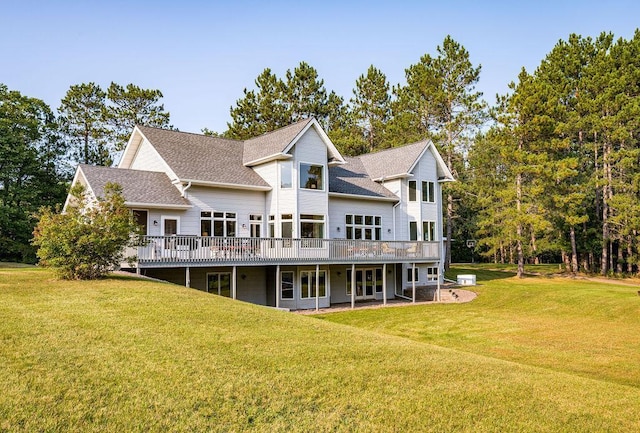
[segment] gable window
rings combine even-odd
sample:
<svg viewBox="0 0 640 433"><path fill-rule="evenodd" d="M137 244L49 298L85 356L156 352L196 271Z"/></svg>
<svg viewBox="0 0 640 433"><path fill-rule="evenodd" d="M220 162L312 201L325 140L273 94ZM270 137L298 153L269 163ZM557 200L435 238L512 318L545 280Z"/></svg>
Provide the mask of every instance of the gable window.
<svg viewBox="0 0 640 433"><path fill-rule="evenodd" d="M426 241L434 241L436 240L435 221L423 221L423 240Z"/></svg>
<svg viewBox="0 0 640 433"><path fill-rule="evenodd" d="M285 189L292 188L292 161L284 161L280 163L280 188Z"/></svg>
<svg viewBox="0 0 640 433"><path fill-rule="evenodd" d="M280 289L281 293L281 299L286 300L290 300L294 299L294 275L293 271L282 271L281 274L281 285Z"/></svg>
<svg viewBox="0 0 640 433"><path fill-rule="evenodd" d="M323 176L324 168L322 165L317 165L304 163L300 163L300 188L307 189L324 190Z"/></svg>
<svg viewBox="0 0 640 433"><path fill-rule="evenodd" d="M356 239L377 240L381 240L381 216L365 215L354 215L348 214L345 215L346 239Z"/></svg>
<svg viewBox="0 0 640 433"><path fill-rule="evenodd" d="M434 203L435 201L435 186L434 182L430 181L423 181L422 184L422 201L425 202Z"/></svg>
<svg viewBox="0 0 640 433"><path fill-rule="evenodd" d="M409 224L409 236L411 241L417 241L418 239L417 226L417 222L415 221L410 221Z"/></svg>
<svg viewBox="0 0 640 433"><path fill-rule="evenodd" d="M319 273L319 285L320 286L316 287L316 271L300 271L301 280L300 293L300 299L315 298L316 296L316 289L318 292L318 297L326 297L326 271L322 270Z"/></svg>
<svg viewBox="0 0 640 433"><path fill-rule="evenodd" d="M324 215L300 214L300 238L324 238Z"/></svg>
<svg viewBox="0 0 640 433"><path fill-rule="evenodd" d="M409 201L416 201L417 199L417 181L413 180L408 181L409 189Z"/></svg>

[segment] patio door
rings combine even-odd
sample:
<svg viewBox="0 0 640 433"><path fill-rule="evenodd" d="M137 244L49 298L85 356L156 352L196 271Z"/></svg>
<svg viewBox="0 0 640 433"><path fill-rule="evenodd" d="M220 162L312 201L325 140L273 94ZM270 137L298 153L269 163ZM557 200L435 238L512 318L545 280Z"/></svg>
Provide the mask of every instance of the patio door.
<svg viewBox="0 0 640 433"><path fill-rule="evenodd" d="M382 280L381 269L377 268L371 268L367 269L355 269L355 299L358 300L375 299L376 292L381 292L382 284ZM351 271L349 268L346 273L347 275L347 295L351 296Z"/></svg>

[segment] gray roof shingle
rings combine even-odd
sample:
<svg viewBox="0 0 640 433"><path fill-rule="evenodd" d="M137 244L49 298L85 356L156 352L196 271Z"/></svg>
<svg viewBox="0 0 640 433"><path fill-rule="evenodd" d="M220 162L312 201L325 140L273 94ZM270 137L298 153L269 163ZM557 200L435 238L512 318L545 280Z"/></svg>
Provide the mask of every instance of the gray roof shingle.
<svg viewBox="0 0 640 433"><path fill-rule="evenodd" d="M250 168L243 165L243 142L198 134L174 131L142 126L137 126L140 130L180 179L186 179L207 182L264 187L270 187L261 177Z"/></svg>
<svg viewBox="0 0 640 433"><path fill-rule="evenodd" d="M244 152L243 161L245 164L283 152L283 151L293 140L314 118L308 118L293 124L245 141L244 144Z"/></svg>
<svg viewBox="0 0 640 433"><path fill-rule="evenodd" d="M331 192L369 197L374 198L392 198L397 199L399 198L386 188L371 179L360 158L345 158L347 163L343 165L335 166L329 168L329 191Z"/></svg>
<svg viewBox="0 0 640 433"><path fill-rule="evenodd" d="M164 173L138 170L93 166L82 164L79 167L92 190L97 197L104 197L104 186L109 182L116 183L122 186L125 201L131 203L143 203L159 205L180 206L189 206L189 202L183 198L178 190Z"/></svg>
<svg viewBox="0 0 640 433"><path fill-rule="evenodd" d="M364 154L359 157L368 173L372 179L378 179L400 175L408 173L411 168L430 142L426 140L420 142L399 147L368 154Z"/></svg>

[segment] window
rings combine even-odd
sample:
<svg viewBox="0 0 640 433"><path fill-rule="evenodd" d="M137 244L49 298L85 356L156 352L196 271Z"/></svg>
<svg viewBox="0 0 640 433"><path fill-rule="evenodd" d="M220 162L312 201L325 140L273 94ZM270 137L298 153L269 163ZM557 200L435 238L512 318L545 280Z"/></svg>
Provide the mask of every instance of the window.
<svg viewBox="0 0 640 433"><path fill-rule="evenodd" d="M307 189L324 190L323 177L323 173L324 167L321 165L316 165L304 163L300 163L300 188Z"/></svg>
<svg viewBox="0 0 640 433"><path fill-rule="evenodd" d="M345 216L346 238L350 239L381 240L381 216L357 215L346 214Z"/></svg>
<svg viewBox="0 0 640 433"><path fill-rule="evenodd" d="M410 221L409 224L409 232L410 240L412 241L416 241L418 240L417 227L417 222L415 221Z"/></svg>
<svg viewBox="0 0 640 433"><path fill-rule="evenodd" d="M205 212L201 212L201 236L236 237L236 213L228 212L214 212L209 211Z"/></svg>
<svg viewBox="0 0 640 433"><path fill-rule="evenodd" d="M249 220L250 218L250 237L255 238L257 238L261 237L262 215L250 215Z"/></svg>
<svg viewBox="0 0 640 433"><path fill-rule="evenodd" d="M408 181L409 189L409 201L416 201L417 199L417 181L413 180Z"/></svg>
<svg viewBox="0 0 640 433"><path fill-rule="evenodd" d="M281 274L281 299L286 300L290 300L294 299L294 273L291 271L282 271Z"/></svg>
<svg viewBox="0 0 640 433"><path fill-rule="evenodd" d="M282 214L281 217L281 237L284 238L292 238L293 236L293 221L292 214Z"/></svg>
<svg viewBox="0 0 640 433"><path fill-rule="evenodd" d="M434 182L428 181L423 181L422 184L422 200L423 202L427 202L434 203L435 201L435 186Z"/></svg>
<svg viewBox="0 0 640 433"><path fill-rule="evenodd" d="M207 292L227 297L231 297L231 273L207 273Z"/></svg>
<svg viewBox="0 0 640 433"><path fill-rule="evenodd" d="M300 238L324 238L324 215L320 215L300 214Z"/></svg>
<svg viewBox="0 0 640 433"><path fill-rule="evenodd" d="M275 216L273 215L269 215L269 225L268 223L269 231L269 237L274 238L275 236Z"/></svg>
<svg viewBox="0 0 640 433"><path fill-rule="evenodd" d="M292 188L292 161L284 161L280 163L280 187L283 189Z"/></svg>
<svg viewBox="0 0 640 433"><path fill-rule="evenodd" d="M133 210L132 213L135 221L140 230L140 234L144 235L148 235L148 212L145 210Z"/></svg>
<svg viewBox="0 0 640 433"><path fill-rule="evenodd" d="M427 281L437 281L438 279L438 268L436 267L430 267L428 268L427 269Z"/></svg>
<svg viewBox="0 0 640 433"><path fill-rule="evenodd" d="M419 269L417 268L411 268L411 267L407 269L407 282L414 282L412 281L418 282L419 280Z"/></svg>
<svg viewBox="0 0 640 433"><path fill-rule="evenodd" d="M318 297L326 297L326 271L322 270L319 273L319 284L318 288L316 288L316 271L300 271L301 279L301 288L300 299L315 298L316 296L316 289L318 290Z"/></svg>
<svg viewBox="0 0 640 433"><path fill-rule="evenodd" d="M423 240L426 241L435 241L436 239L435 232L436 234L435 227L435 221L423 221Z"/></svg>

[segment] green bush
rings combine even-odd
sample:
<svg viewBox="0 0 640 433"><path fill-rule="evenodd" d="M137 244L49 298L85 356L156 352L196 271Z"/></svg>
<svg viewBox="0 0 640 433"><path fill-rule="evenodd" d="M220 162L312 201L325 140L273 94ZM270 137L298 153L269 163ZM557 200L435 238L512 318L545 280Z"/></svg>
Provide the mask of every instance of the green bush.
<svg viewBox="0 0 640 433"><path fill-rule="evenodd" d="M125 248L134 244L137 227L129 209L125 206L121 186L109 182L104 189L105 197L92 200L87 196L82 186L74 187L71 192L72 197L64 212L55 212L48 208L40 209L39 221L34 231L34 238L32 242L38 249L37 254L42 266L54 268L60 278L67 279L95 279L103 276L123 261Z"/></svg>

